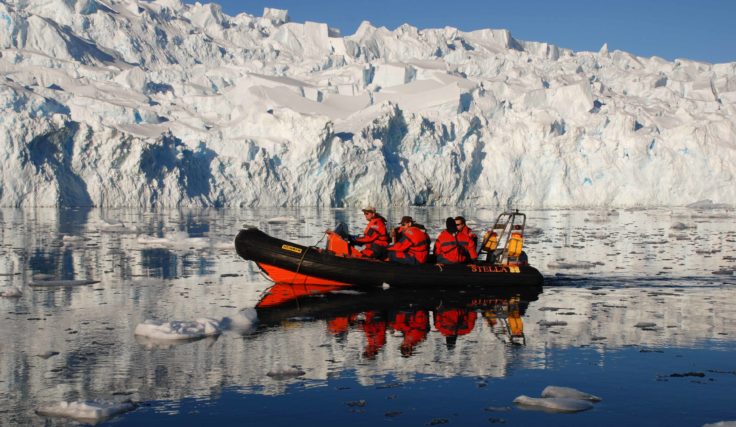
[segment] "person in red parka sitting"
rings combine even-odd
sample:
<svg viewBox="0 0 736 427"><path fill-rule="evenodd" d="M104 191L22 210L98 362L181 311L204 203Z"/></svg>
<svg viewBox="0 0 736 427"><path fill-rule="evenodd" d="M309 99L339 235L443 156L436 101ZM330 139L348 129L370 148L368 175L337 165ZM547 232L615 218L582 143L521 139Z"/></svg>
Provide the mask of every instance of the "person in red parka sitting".
<svg viewBox="0 0 736 427"><path fill-rule="evenodd" d="M440 264L466 263L477 258L477 252L474 244L469 236L458 231L454 218L446 218L446 229L439 234L435 242L434 249L434 253L437 257L437 263Z"/></svg>
<svg viewBox="0 0 736 427"><path fill-rule="evenodd" d="M477 251L478 236L474 233L470 227L468 227L465 218L462 216L455 216L454 220L459 233L463 233L469 237L473 243L473 244Z"/></svg>
<svg viewBox="0 0 736 427"><path fill-rule="evenodd" d="M413 265L422 264L426 262L429 251L430 241L428 236L425 231L417 227L411 216L403 216L401 222L398 234L400 235L398 242L388 247L389 260L394 262Z"/></svg>
<svg viewBox="0 0 736 427"><path fill-rule="evenodd" d="M386 255L386 249L389 243L389 238L386 226L386 219L375 211L377 210L374 207L370 206L362 209L368 223L363 234L351 240L350 243L359 246L366 246L361 252L363 256L372 258L383 259Z"/></svg>

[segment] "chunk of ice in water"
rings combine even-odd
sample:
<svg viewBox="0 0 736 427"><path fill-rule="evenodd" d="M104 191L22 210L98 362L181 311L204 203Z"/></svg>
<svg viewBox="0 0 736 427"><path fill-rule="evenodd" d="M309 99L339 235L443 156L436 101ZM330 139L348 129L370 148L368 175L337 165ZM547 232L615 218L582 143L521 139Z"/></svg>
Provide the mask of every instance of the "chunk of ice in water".
<svg viewBox="0 0 736 427"><path fill-rule="evenodd" d="M82 423L95 423L119 414L130 411L135 409L135 405L130 402L115 403L97 400L90 401L68 402L64 401L53 403L39 407L36 411L39 415L51 417L60 417L69 418Z"/></svg>
<svg viewBox="0 0 736 427"><path fill-rule="evenodd" d="M193 321L180 321L162 322L154 320L146 320L144 323L137 325L134 334L140 336L158 340L192 340L210 336L218 335L221 333L220 322L211 318L200 318Z"/></svg>
<svg viewBox="0 0 736 427"><path fill-rule="evenodd" d="M220 323L223 329L230 329L242 334L250 333L254 330L258 321L258 316L255 308L244 308L235 315L231 317L224 317Z"/></svg>
<svg viewBox="0 0 736 427"><path fill-rule="evenodd" d="M593 404L589 401L583 400L564 398L534 398L522 395L514 399L513 403L525 409L544 410L555 412L566 412L568 413L584 411L592 408Z"/></svg>
<svg viewBox="0 0 736 427"><path fill-rule="evenodd" d="M279 365L275 365L266 375L274 379L278 380L282 380L294 378L305 375L304 371L296 367L283 367Z"/></svg>
<svg viewBox="0 0 736 427"><path fill-rule="evenodd" d="M22 292L19 288L11 286L4 289L0 291L0 297L7 298L18 298L22 296Z"/></svg>
<svg viewBox="0 0 736 427"><path fill-rule="evenodd" d="M556 386L547 386L543 391L541 396L544 398L565 398L581 400L586 400L594 402L598 402L602 400L600 397L583 392L573 388Z"/></svg>

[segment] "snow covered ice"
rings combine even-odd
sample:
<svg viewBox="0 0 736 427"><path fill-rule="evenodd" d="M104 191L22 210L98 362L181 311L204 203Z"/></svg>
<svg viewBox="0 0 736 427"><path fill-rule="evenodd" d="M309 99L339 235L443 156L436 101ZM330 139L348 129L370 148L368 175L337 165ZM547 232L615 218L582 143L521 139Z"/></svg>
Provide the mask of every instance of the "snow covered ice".
<svg viewBox="0 0 736 427"><path fill-rule="evenodd" d="M37 413L44 416L69 418L82 423L95 423L109 418L135 409L135 405L131 402L115 403L96 400L91 401L75 402L68 402L64 401L42 406L37 409Z"/></svg>
<svg viewBox="0 0 736 427"><path fill-rule="evenodd" d="M545 43L516 40L507 29L488 29L466 32L454 28L418 29L407 24L391 30L364 22L353 35L341 36L325 23L291 23L287 11L266 8L262 16L224 14L217 4L184 5L178 0L65 0L29 1L12 0L0 3L0 104L1 206L329 206L384 205L532 206L537 207L686 205L706 200L713 206L733 205L736 189L732 183L736 164L736 63L718 64L640 57L604 46L599 52L578 52ZM122 224L102 224L107 232L136 232Z"/></svg>
<svg viewBox="0 0 736 427"><path fill-rule="evenodd" d="M525 409L538 410L545 410L553 412L578 412L588 410L593 408L593 404L589 401L569 398L534 398L522 395L514 399L514 403Z"/></svg>
<svg viewBox="0 0 736 427"><path fill-rule="evenodd" d="M194 340L210 336L218 335L221 333L220 322L214 319L208 318L200 318L193 321L180 321L164 322L153 320L146 320L144 323L138 324L134 332L136 336L140 336L156 340Z"/></svg>

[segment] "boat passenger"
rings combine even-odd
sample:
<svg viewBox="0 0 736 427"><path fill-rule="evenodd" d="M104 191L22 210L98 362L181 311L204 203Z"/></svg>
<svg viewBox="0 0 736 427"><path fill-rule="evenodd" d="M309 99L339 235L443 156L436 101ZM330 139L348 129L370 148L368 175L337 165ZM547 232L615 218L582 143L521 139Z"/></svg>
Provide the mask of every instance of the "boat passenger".
<svg viewBox="0 0 736 427"><path fill-rule="evenodd" d="M422 264L426 262L429 252L430 240L425 231L418 227L410 216L405 216L401 218L398 242L388 247L389 260L394 262L413 265Z"/></svg>
<svg viewBox="0 0 736 427"><path fill-rule="evenodd" d="M386 248L389 243L389 238L386 227L386 219L376 212L375 207L369 206L362 209L368 223L362 236L351 239L351 243L357 246L366 246L360 253L364 256L371 258L383 259L386 255Z"/></svg>
<svg viewBox="0 0 736 427"><path fill-rule="evenodd" d="M465 234L458 232L455 220L451 217L446 219L446 229L439 234L435 242L434 249L434 253L437 257L437 263L443 264L466 263L477 258L477 254L475 246L470 238Z"/></svg>
<svg viewBox="0 0 736 427"><path fill-rule="evenodd" d="M467 226L465 218L462 216L456 216L454 219L456 225L459 232L467 235L471 240L476 248L477 250L478 240L478 236L473 232L471 228Z"/></svg>

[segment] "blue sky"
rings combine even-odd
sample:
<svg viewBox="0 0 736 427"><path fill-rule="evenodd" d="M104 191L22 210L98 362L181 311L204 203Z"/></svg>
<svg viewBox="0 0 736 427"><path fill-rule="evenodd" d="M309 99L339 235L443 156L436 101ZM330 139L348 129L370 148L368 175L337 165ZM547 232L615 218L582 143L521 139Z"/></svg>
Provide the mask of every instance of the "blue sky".
<svg viewBox="0 0 736 427"><path fill-rule="evenodd" d="M289 10L292 21L302 22L307 20L326 23L341 30L343 35L351 35L363 19L377 26L385 26L392 29L406 22L420 28L437 28L451 26L466 30L484 28L509 29L514 37L521 40L542 41L579 51L588 50L596 51L607 41L610 50L619 49L643 56L656 55L667 59L686 58L709 62L736 62L736 0L620 0L605 2L593 0L453 0L220 0L223 10L230 15L244 12L260 16L265 6Z"/></svg>

